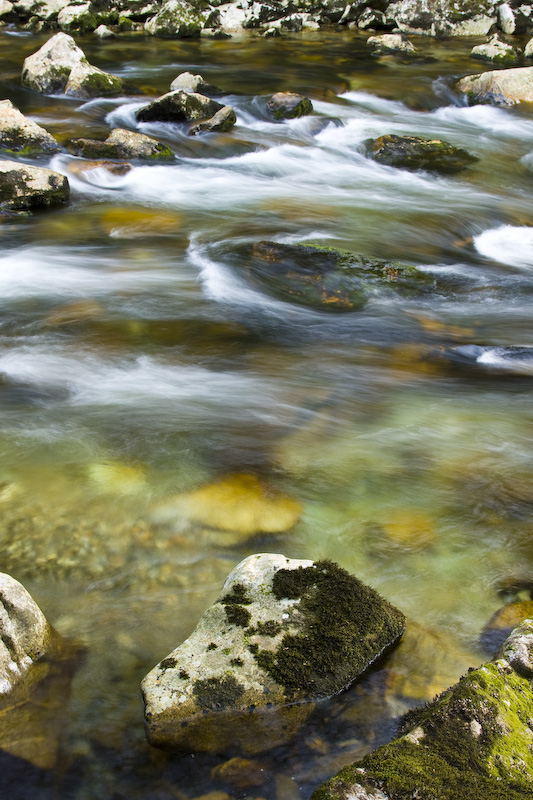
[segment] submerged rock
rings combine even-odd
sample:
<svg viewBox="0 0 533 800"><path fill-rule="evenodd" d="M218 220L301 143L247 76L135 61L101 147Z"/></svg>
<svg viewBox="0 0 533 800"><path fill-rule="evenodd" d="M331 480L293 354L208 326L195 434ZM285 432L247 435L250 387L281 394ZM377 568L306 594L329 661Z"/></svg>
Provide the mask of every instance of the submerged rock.
<svg viewBox="0 0 533 800"><path fill-rule="evenodd" d="M411 292L431 283L432 279L411 265L368 258L335 248L327 248L311 245L295 245L272 242L259 242L251 247L246 254L245 269L251 279L281 298L329 311L353 311L361 309L372 295L384 289L399 292Z"/></svg>
<svg viewBox="0 0 533 800"><path fill-rule="evenodd" d="M67 34L61 32L56 34L37 51L25 59L22 72L22 84L31 89L47 94L59 93L63 92L71 96L86 98L96 96L118 94L122 87L122 80L89 64L83 52L76 44L73 38Z"/></svg>
<svg viewBox="0 0 533 800"><path fill-rule="evenodd" d="M259 554L246 558L230 574L216 603L205 612L193 634L150 672L142 682L147 734L150 744L164 749L256 753L290 740L313 709L316 700L338 693L350 684L389 647L400 637L404 627L403 615L371 589L332 562L290 560L281 555Z"/></svg>
<svg viewBox="0 0 533 800"><path fill-rule="evenodd" d="M270 112L276 119L289 119L296 118L313 113L313 107L310 99L302 95L291 92L278 92L269 99L267 105Z"/></svg>
<svg viewBox="0 0 533 800"><path fill-rule="evenodd" d="M81 138L71 141L71 148L75 155L92 159L98 158L154 160L171 160L175 158L174 154L169 147L153 138L146 135L124 129L117 128L112 130L105 141Z"/></svg>
<svg viewBox="0 0 533 800"><path fill-rule="evenodd" d="M157 121L174 122L188 122L211 118L219 111L224 108L222 104L199 93L178 90L163 95L148 105L143 107L136 112L136 117L139 122Z"/></svg>
<svg viewBox="0 0 533 800"><path fill-rule="evenodd" d="M372 36L367 39L367 44L373 47L373 52L378 55L383 54L398 53L406 55L417 55L417 50L405 35L396 33L397 34L385 34L378 36Z"/></svg>
<svg viewBox="0 0 533 800"><path fill-rule="evenodd" d="M490 61L494 63L507 64L512 64L517 63L519 56L517 49L501 40L496 33L488 42L474 47L471 52L472 57Z"/></svg>
<svg viewBox="0 0 533 800"><path fill-rule="evenodd" d="M69 185L66 177L56 172L47 169L24 165L14 161L0 161L0 207L12 210L31 210L39 208L57 206L69 201L70 194Z"/></svg>
<svg viewBox="0 0 533 800"><path fill-rule="evenodd" d="M533 798L533 762L531 722L533 714L533 693L530 680L533 675L533 622L529 619L514 631L504 644L496 659L468 673L457 684L440 695L430 704L407 713L401 722L400 737L343 770L314 792L311 800L410 800L416 796L453 800L464 798L471 800L524 800Z"/></svg>
<svg viewBox="0 0 533 800"><path fill-rule="evenodd" d="M420 169L442 173L453 173L466 168L477 160L465 150L454 146L443 140L437 139L430 139L414 136L385 135L373 140L368 140L365 144L367 155L379 163L391 166L413 170Z"/></svg>
<svg viewBox="0 0 533 800"><path fill-rule="evenodd" d="M189 135L195 135L202 132L226 132L232 129L236 123L236 115L233 109L229 106L225 106L214 115L214 116L207 120L194 125L189 131Z"/></svg>
<svg viewBox="0 0 533 800"><path fill-rule="evenodd" d="M473 103L491 103L497 105L508 106L523 102L533 103L533 67L520 67L501 70L494 70L474 75L465 76L457 84L456 88L468 97L469 101Z"/></svg>
<svg viewBox="0 0 533 800"><path fill-rule="evenodd" d="M0 101L0 150L10 152L23 154L38 153L52 153L57 152L61 149L59 144L52 135L36 123L22 114L9 100Z"/></svg>

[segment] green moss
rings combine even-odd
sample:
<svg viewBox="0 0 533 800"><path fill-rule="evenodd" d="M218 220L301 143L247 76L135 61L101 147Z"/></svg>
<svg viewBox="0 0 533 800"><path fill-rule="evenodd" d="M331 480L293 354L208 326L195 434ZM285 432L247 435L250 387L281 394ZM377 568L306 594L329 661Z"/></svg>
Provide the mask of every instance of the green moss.
<svg viewBox="0 0 533 800"><path fill-rule="evenodd" d="M122 87L122 81L118 77L101 72L95 71L88 74L81 80L79 86L81 91L88 96L113 95L118 94Z"/></svg>
<svg viewBox="0 0 533 800"><path fill-rule="evenodd" d="M229 623L242 627L246 627L249 623L251 616L249 611L241 605L233 604L231 605L226 605L225 608L226 616Z"/></svg>
<svg viewBox="0 0 533 800"><path fill-rule="evenodd" d="M184 680L188 680L190 677L189 673L187 673L187 671L183 669L180 669L178 674L180 678Z"/></svg>
<svg viewBox="0 0 533 800"><path fill-rule="evenodd" d="M248 596L246 589L242 584L237 583L233 586L232 591L219 600L224 605L230 604L249 605L251 601Z"/></svg>
<svg viewBox="0 0 533 800"><path fill-rule="evenodd" d="M244 687L231 675L223 675L225 676L198 680L195 683L193 687L193 694L196 700L197 705L203 710L216 711L224 711L230 706L235 704L245 692Z"/></svg>
<svg viewBox="0 0 533 800"><path fill-rule="evenodd" d="M177 660L175 658L171 657L167 657L162 660L159 665L162 670L170 669L174 668L177 664Z"/></svg>
<svg viewBox="0 0 533 800"><path fill-rule="evenodd" d="M235 667L239 667L243 666L243 662L244 663L242 659L238 657L239 658L234 658L230 660L230 665Z"/></svg>
<svg viewBox="0 0 533 800"><path fill-rule="evenodd" d="M211 641L207 647L207 651L211 651L214 650L218 648L218 646L216 643L212 642Z"/></svg>
<svg viewBox="0 0 533 800"><path fill-rule="evenodd" d="M263 635L273 637L280 633L282 629L281 624L275 620L267 620L269 621L262 622L258 621L254 632L260 635Z"/></svg>
<svg viewBox="0 0 533 800"><path fill-rule="evenodd" d="M299 608L303 621L300 632L285 634L276 651L259 650L254 656L258 664L290 694L303 692L315 696L330 696L340 691L348 685L376 659L383 651L400 637L404 628L404 617L398 610L388 604L372 589L331 561L320 561L311 567L292 570L279 570L273 578L273 593L278 598L300 599Z"/></svg>

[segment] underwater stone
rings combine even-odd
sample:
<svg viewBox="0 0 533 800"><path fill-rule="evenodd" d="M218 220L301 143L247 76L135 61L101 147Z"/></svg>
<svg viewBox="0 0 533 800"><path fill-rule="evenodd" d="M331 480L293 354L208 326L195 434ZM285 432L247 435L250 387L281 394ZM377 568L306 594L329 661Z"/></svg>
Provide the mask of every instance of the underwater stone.
<svg viewBox="0 0 533 800"><path fill-rule="evenodd" d="M289 741L312 711L317 700L338 693L349 685L401 636L404 628L404 616L371 589L332 562L288 559L281 555L257 553L239 564L227 578L217 602L205 612L192 635L147 675L142 684L148 741L153 745L165 749L257 753Z"/></svg>
<svg viewBox="0 0 533 800"><path fill-rule="evenodd" d="M8 100L0 101L0 150L16 152L20 152L24 155L30 153L54 153L61 149L59 144L50 133L33 121L25 116Z"/></svg>
<svg viewBox="0 0 533 800"><path fill-rule="evenodd" d="M351 800L382 795L387 800L409 800L414 797L424 797L442 800L531 800L533 796L533 735L531 725L533 714L533 690L529 679L533 674L533 622L528 620L513 632L502 648L498 658L476 669L471 670L454 685L425 706L408 712L400 722L400 737L344 769L314 792L311 800Z"/></svg>
<svg viewBox="0 0 533 800"><path fill-rule="evenodd" d="M267 105L269 110L275 119L290 119L299 117L313 113L313 107L309 98L299 94L291 92L278 92L269 99Z"/></svg>
<svg viewBox="0 0 533 800"><path fill-rule="evenodd" d="M412 170L420 169L442 173L453 173L464 169L477 160L465 150L454 146L443 140L411 136L384 135L373 140L369 140L365 143L366 155L378 163L390 166Z"/></svg>

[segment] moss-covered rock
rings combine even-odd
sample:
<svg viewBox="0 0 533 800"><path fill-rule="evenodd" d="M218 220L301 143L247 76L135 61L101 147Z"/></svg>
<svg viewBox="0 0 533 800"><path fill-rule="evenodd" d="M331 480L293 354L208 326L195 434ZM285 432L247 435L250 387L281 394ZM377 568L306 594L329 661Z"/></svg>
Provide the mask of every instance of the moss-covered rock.
<svg viewBox="0 0 533 800"><path fill-rule="evenodd" d="M497 64L508 65L517 63L519 59L519 52L513 46L502 41L496 33L488 42L475 46L470 53L472 57L491 62Z"/></svg>
<svg viewBox="0 0 533 800"><path fill-rule="evenodd" d="M50 133L33 121L26 117L8 100L0 101L0 150L6 153L20 153L24 155L38 153L52 153L57 152L61 149L59 144Z"/></svg>
<svg viewBox="0 0 533 800"><path fill-rule="evenodd" d="M105 141L90 139L76 139L71 142L70 148L75 155L91 159L134 159L154 161L171 160L175 158L174 154L168 146L147 135L118 128L113 130Z"/></svg>
<svg viewBox="0 0 533 800"><path fill-rule="evenodd" d="M361 309L372 295L385 291L408 293L421 290L433 283L431 279L412 265L367 258L339 249L308 245L291 245L265 241L256 243L244 253L244 267L251 280L281 298L329 311L353 311Z"/></svg>
<svg viewBox="0 0 533 800"><path fill-rule="evenodd" d="M227 132L233 128L236 122L236 115L233 109L229 106L225 106L218 111L209 119L192 126L188 132L190 136L205 132Z"/></svg>
<svg viewBox="0 0 533 800"><path fill-rule="evenodd" d="M149 104L136 111L136 117L139 122L161 121L168 122L190 122L208 119L224 108L222 104L199 93L189 92L179 90L164 94Z"/></svg>
<svg viewBox="0 0 533 800"><path fill-rule="evenodd" d="M278 92L271 96L267 103L268 108L273 117L278 120L297 118L306 115L313 113L313 108L311 100L305 96L292 92Z"/></svg>
<svg viewBox="0 0 533 800"><path fill-rule="evenodd" d="M167 0L155 16L148 20L145 25L145 31L154 36L164 38L178 38L197 37L204 26L207 14L199 10L185 0Z"/></svg>
<svg viewBox="0 0 533 800"><path fill-rule="evenodd" d="M57 23L61 30L68 32L77 31L81 33L92 32L98 27L98 20L96 12L91 2L87 2L80 4L70 4L61 9L58 14Z"/></svg>
<svg viewBox="0 0 533 800"><path fill-rule="evenodd" d="M391 800L412 800L415 796L433 800L531 800L533 796L533 694L530 680L533 675L533 623L529 619L513 632L503 647L497 659L469 672L456 684L423 708L408 712L402 720L399 738L384 746L349 767L315 791L312 800L348 800L352 798Z"/></svg>
<svg viewBox="0 0 533 800"><path fill-rule="evenodd" d="M454 173L466 168L477 160L465 150L454 146L443 140L412 136L384 135L372 140L367 140L365 147L366 154L376 162L390 166L414 170L421 169L434 172L445 173Z"/></svg>
<svg viewBox="0 0 533 800"><path fill-rule="evenodd" d="M113 96L119 94L122 88L122 80L115 76L105 72L90 64L85 59L71 70L64 92L67 96L78 97L84 99L102 96Z"/></svg>
<svg viewBox="0 0 533 800"><path fill-rule="evenodd" d="M192 635L147 675L142 684L148 738L151 744L166 749L260 752L289 741L313 709L316 700L339 692L351 683L375 660L400 637L404 627L403 615L371 589L333 563L290 560L280 555L260 554L251 556L236 567L226 581L218 600L202 617Z"/></svg>
<svg viewBox="0 0 533 800"><path fill-rule="evenodd" d="M69 185L66 177L50 170L21 164L13 161L0 161L0 207L16 211L52 207L68 202L70 195Z"/></svg>

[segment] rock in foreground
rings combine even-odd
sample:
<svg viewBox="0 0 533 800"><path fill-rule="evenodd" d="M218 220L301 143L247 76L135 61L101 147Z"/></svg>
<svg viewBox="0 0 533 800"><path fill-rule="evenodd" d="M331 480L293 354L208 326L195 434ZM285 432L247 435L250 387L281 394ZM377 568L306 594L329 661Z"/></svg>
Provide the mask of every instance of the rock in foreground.
<svg viewBox="0 0 533 800"><path fill-rule="evenodd" d="M361 309L372 295L384 290L392 290L402 293L423 288L431 279L411 265L367 258L335 248L324 248L312 245L295 245L270 242L259 242L249 250L245 268L251 279L281 298L328 311L353 311Z"/></svg>
<svg viewBox="0 0 533 800"><path fill-rule="evenodd" d="M166 93L148 105L143 107L136 112L136 119L140 122L160 121L165 122L191 122L211 118L219 111L224 108L222 104L199 93L178 90Z"/></svg>
<svg viewBox="0 0 533 800"><path fill-rule="evenodd" d="M51 207L68 202L70 195L69 183L66 177L52 170L30 166L13 161L0 161L0 207L15 211Z"/></svg>
<svg viewBox="0 0 533 800"><path fill-rule="evenodd" d="M438 139L430 139L414 136L385 135L373 140L367 140L366 145L366 154L376 162L390 166L412 170L420 169L442 173L454 173L466 168L477 160L465 150L454 146L445 141Z"/></svg>
<svg viewBox="0 0 533 800"><path fill-rule="evenodd" d="M0 101L0 150L23 154L52 153L57 152L61 149L59 144L51 134L32 120L26 117L8 100Z"/></svg>
<svg viewBox="0 0 533 800"><path fill-rule="evenodd" d="M533 676L533 622L528 620L516 629L503 646L497 659L471 671L426 707L409 712L403 719L399 737L344 770L314 792L312 800L409 800L415 797L448 800L529 800L533 797L533 762L531 720L533 716L533 693L530 680Z"/></svg>
<svg viewBox="0 0 533 800"><path fill-rule="evenodd" d="M501 70L494 70L462 78L457 84L457 89L468 97L469 101L473 103L491 103L497 105L508 106L523 102L533 103L533 67L521 67Z"/></svg>
<svg viewBox="0 0 533 800"><path fill-rule="evenodd" d="M404 628L404 616L375 592L332 562L290 560L281 555L259 554L248 557L235 568L226 581L218 601L206 611L192 635L149 673L142 683L147 733L150 744L164 749L256 753L289 741L313 709L315 701L342 691L400 637Z"/></svg>

